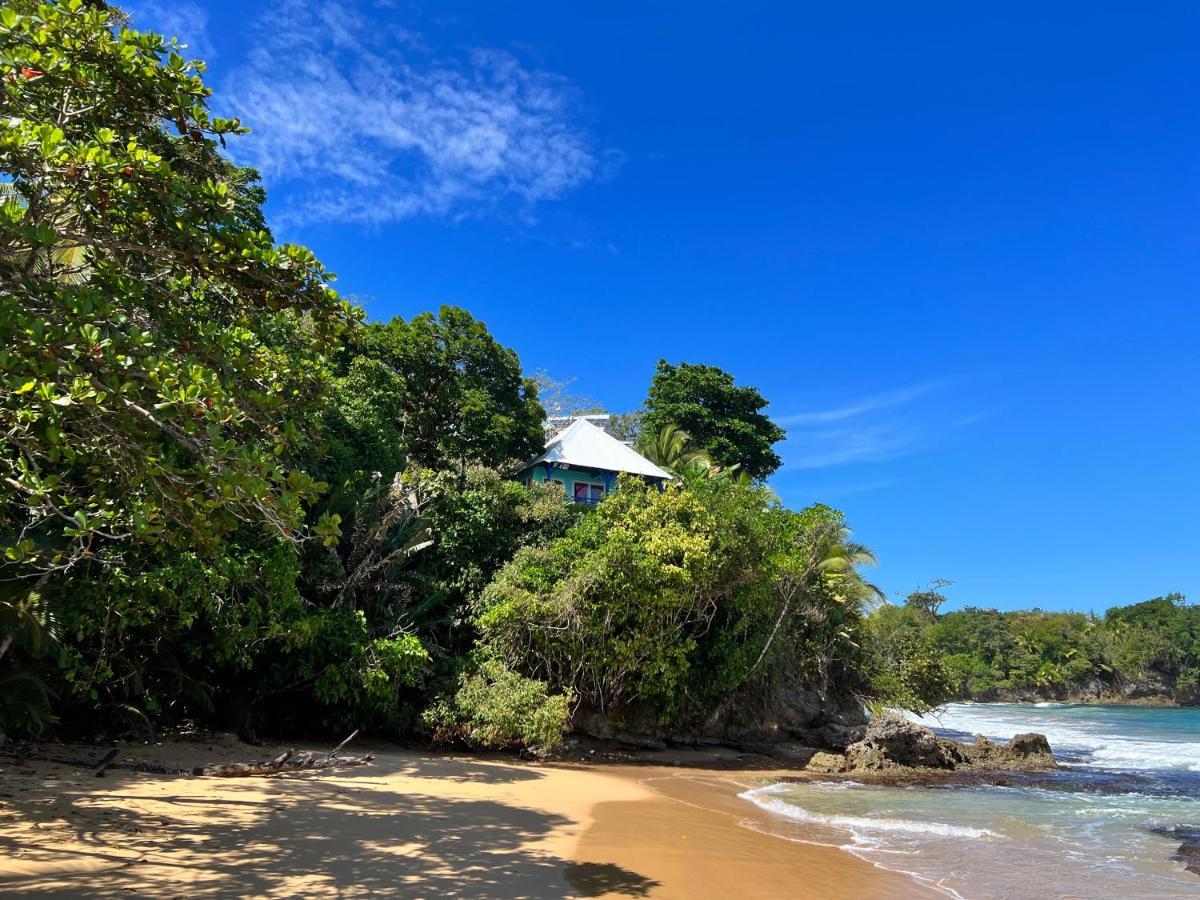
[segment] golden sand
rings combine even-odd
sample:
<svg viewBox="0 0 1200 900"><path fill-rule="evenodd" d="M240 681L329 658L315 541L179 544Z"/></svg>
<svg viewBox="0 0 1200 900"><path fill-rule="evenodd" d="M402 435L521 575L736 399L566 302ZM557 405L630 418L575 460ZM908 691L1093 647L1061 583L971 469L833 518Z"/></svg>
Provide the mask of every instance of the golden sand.
<svg viewBox="0 0 1200 900"><path fill-rule="evenodd" d="M903 876L881 871L835 848L805 844L763 831L762 815L736 796L746 779L734 773L599 766L533 766L502 760L444 756L376 748L376 762L368 767L251 778L164 776L112 770L102 779L85 769L47 762L14 763L0 757L0 896L143 896L162 897L291 896L506 897L784 897L859 898L925 896L923 889ZM121 758L187 767L206 763L268 758L275 748L249 748L229 738L158 746L125 745ZM77 748L56 755L100 756Z"/></svg>

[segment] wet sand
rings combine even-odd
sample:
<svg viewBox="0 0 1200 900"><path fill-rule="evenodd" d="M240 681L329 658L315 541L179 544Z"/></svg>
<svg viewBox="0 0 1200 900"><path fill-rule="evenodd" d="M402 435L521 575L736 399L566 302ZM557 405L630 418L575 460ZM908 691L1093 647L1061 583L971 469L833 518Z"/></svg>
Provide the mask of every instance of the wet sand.
<svg viewBox="0 0 1200 900"><path fill-rule="evenodd" d="M762 815L736 796L743 783L761 783L763 775L617 766L570 765L532 766L498 759L422 754L383 746L370 767L252 778L165 776L114 770L97 779L90 770L43 761L20 763L0 756L0 895L204 897L246 896L551 897L890 897L929 896L915 881L873 867L835 848L800 843L763 831ZM251 748L226 737L153 746L124 745L121 759L179 766L270 758L277 747ZM100 757L97 749L53 748L53 756Z"/></svg>

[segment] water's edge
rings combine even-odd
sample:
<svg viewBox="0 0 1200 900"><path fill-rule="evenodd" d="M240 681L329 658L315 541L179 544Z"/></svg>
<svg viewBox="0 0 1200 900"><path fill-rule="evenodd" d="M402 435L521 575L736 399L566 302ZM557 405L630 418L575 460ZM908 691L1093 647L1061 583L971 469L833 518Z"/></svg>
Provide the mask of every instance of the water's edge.
<svg viewBox="0 0 1200 900"><path fill-rule="evenodd" d="M864 784L855 781L783 782L745 790L740 796L767 814L801 826L814 841L838 846L879 866L911 876L950 895L965 897L1058 896L1199 897L1200 879L1194 874L1200 855L1200 709L1139 704L1087 704L1045 701L1037 704L951 704L933 716L915 718L947 737L963 739L978 733L1000 741L1027 730L1046 733L1064 770L1006 780L1001 783Z"/></svg>

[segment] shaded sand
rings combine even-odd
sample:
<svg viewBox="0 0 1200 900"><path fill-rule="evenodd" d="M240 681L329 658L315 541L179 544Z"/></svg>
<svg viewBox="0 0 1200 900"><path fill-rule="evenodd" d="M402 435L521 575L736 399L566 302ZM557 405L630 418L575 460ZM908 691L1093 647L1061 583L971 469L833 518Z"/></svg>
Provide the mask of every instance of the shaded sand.
<svg viewBox="0 0 1200 900"><path fill-rule="evenodd" d="M18 764L0 756L0 896L362 896L376 894L409 897L895 897L920 895L914 881L878 870L836 849L800 844L742 826L757 816L726 772L680 778L675 772L627 767L544 766L372 748L378 757L372 766L323 773L232 779L153 775L114 770L100 780L88 770L43 761ZM252 748L225 738L158 746L125 745L121 759L187 767L207 763L266 759L279 751L276 747ZM53 749L54 755L90 758L103 755L94 749Z"/></svg>

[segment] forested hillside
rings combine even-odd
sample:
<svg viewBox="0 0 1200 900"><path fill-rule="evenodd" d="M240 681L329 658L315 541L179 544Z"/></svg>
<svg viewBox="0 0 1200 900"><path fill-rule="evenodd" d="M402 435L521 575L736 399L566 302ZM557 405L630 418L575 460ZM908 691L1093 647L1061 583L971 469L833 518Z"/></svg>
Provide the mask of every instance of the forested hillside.
<svg viewBox="0 0 1200 900"><path fill-rule="evenodd" d="M941 658L949 696L962 699L991 700L1061 699L1176 702L1182 705L1200 705L1200 605L1188 604L1181 594L1173 594L1130 605L1109 608L1103 616L1038 610L1004 612L972 608L941 614L937 611L945 597L934 590L914 592L905 605L882 607L871 616L871 630L876 634L878 647L918 647Z"/></svg>

